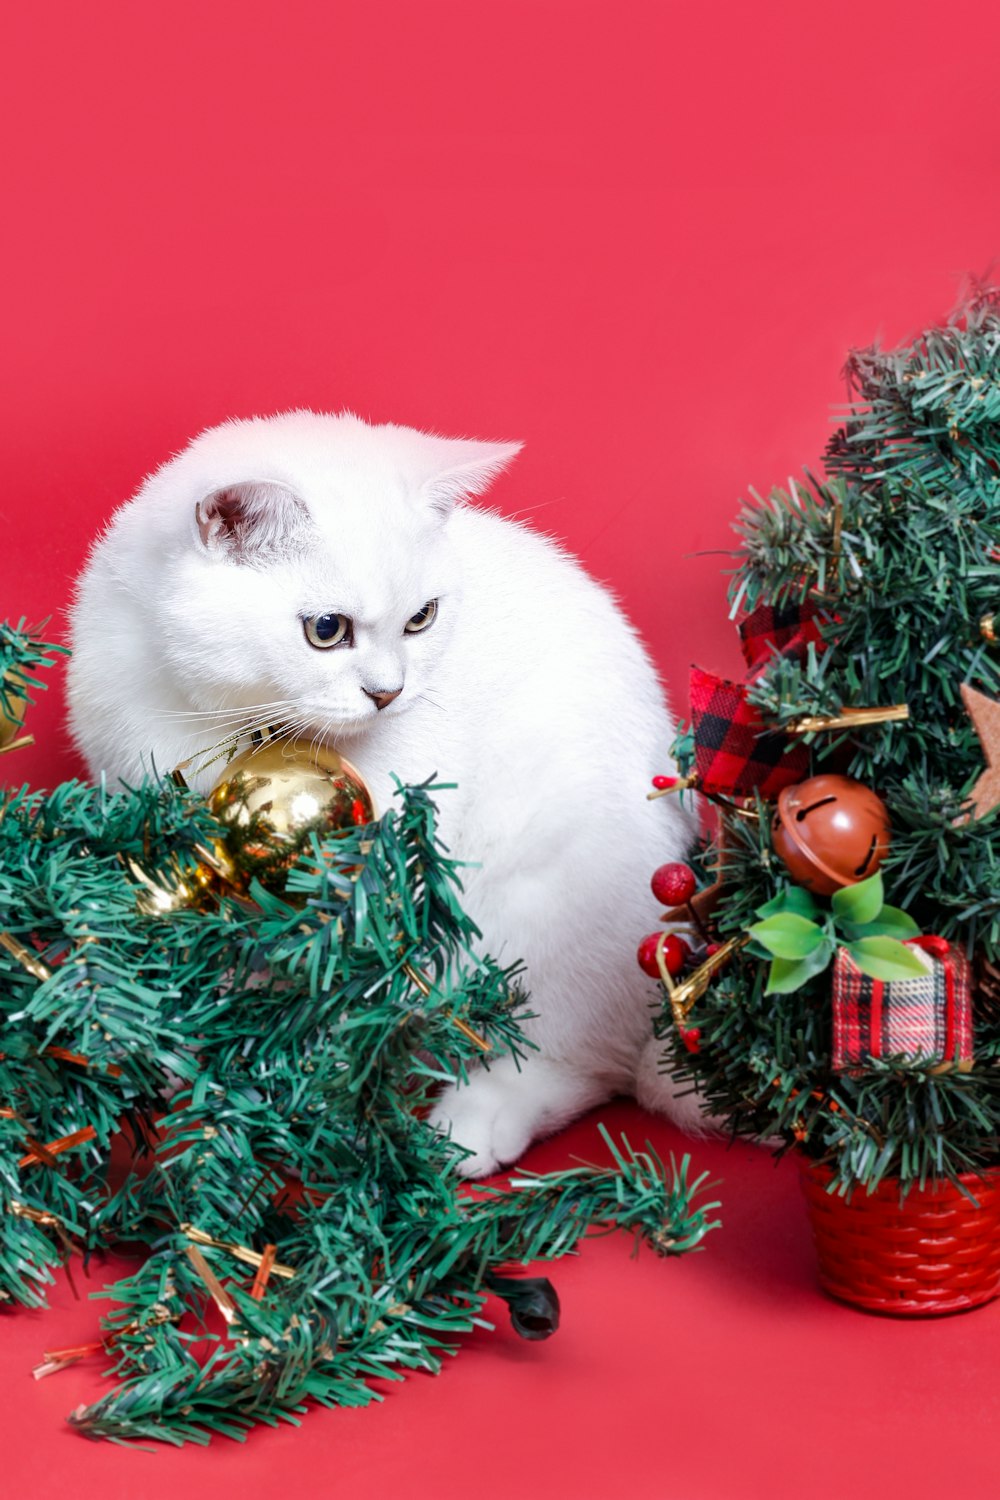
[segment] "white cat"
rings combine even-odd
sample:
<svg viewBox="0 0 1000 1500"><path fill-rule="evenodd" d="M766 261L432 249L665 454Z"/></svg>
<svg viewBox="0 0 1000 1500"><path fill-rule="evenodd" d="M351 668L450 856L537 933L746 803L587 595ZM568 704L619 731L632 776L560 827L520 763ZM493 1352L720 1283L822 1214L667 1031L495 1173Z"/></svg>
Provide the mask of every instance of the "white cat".
<svg viewBox="0 0 1000 1500"><path fill-rule="evenodd" d="M651 774L667 769L672 727L651 662L615 600L555 543L499 515L465 505L515 456L519 445L441 439L394 425L372 426L353 416L295 412L211 428L145 481L93 547L74 600L69 692L71 730L92 771L135 782L154 765L165 771L239 727L289 721L336 744L361 769L382 809L392 802L392 773L414 783L436 773L459 789L439 795L441 835L455 856L482 864L465 872L467 910L483 931L484 949L505 963L523 958L535 1018L526 1028L540 1049L519 1066L504 1056L442 1096L434 1118L470 1151L466 1172L480 1176L516 1159L531 1142L621 1091L696 1128L697 1100L675 1097L650 1032L656 986L636 967L635 945L658 915L648 881L657 864L681 857L692 836L691 820L669 799L646 801Z"/></svg>

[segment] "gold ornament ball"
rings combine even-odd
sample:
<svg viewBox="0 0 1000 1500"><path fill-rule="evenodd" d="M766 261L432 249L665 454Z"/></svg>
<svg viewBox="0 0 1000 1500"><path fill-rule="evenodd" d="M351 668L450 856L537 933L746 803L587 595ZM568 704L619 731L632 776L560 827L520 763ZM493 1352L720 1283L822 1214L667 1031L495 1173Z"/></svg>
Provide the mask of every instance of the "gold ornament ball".
<svg viewBox="0 0 1000 1500"><path fill-rule="evenodd" d="M235 883L246 885L255 875L267 887L280 890L297 851L313 831L321 838L350 831L375 819L376 811L372 794L359 771L333 747L313 745L310 741L273 737L241 753L229 765L207 799L211 812L229 828L225 847L235 869Z"/></svg>

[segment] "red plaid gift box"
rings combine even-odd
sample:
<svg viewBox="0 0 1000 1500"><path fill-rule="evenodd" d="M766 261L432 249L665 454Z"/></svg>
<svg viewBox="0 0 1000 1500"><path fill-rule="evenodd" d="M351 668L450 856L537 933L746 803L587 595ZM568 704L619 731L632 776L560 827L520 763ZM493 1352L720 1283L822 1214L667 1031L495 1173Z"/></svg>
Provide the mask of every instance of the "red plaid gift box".
<svg viewBox="0 0 1000 1500"><path fill-rule="evenodd" d="M909 942L926 962L927 974L918 978L884 982L862 973L846 947L836 950L832 983L834 1032L833 1065L836 1071L857 1070L874 1059L906 1056L911 1060L971 1066L973 1047L970 966L964 950L938 937L921 937Z"/></svg>

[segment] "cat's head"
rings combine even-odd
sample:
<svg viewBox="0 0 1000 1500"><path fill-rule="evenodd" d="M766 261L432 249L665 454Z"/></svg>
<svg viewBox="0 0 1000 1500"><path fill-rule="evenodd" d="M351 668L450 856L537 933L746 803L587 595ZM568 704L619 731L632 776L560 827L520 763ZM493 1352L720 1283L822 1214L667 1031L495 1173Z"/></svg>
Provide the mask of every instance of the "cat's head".
<svg viewBox="0 0 1000 1500"><path fill-rule="evenodd" d="M197 708L234 711L259 705L259 722L292 722L304 733L349 738L406 711L426 695L433 700L434 678L461 609L462 576L449 536L449 516L464 498L481 493L518 450L519 445L445 439L397 426L372 426L355 417L296 412L212 428L156 475L148 488L172 507L177 544L161 608L163 649L173 676Z"/></svg>

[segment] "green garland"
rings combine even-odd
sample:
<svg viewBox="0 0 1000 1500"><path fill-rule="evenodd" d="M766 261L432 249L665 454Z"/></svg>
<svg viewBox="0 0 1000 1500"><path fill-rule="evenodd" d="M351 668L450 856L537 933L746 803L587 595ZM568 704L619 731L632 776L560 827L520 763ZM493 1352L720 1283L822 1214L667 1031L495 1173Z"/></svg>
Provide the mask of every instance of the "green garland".
<svg viewBox="0 0 1000 1500"><path fill-rule="evenodd" d="M46 689L47 684L37 675L38 671L52 666L57 656L67 654L67 648L42 641L40 632L45 626L30 628L23 617L16 626L0 620L0 729L5 718L11 724L20 724L30 706L36 701L33 694ZM0 734L0 747L5 742Z"/></svg>
<svg viewBox="0 0 1000 1500"><path fill-rule="evenodd" d="M1000 648L987 643L978 623L1000 605L1000 290L979 290L958 317L898 350L856 352L848 363L851 409L827 448L825 483L808 475L802 485L745 503L736 526L742 539L731 589L732 610L809 598L821 608L820 629L827 648L799 663L775 658L753 685L750 698L775 727L808 715L837 715L844 706L909 705L910 720L812 737L813 769L836 769L872 785L888 804L894 836L883 870L887 899L910 912L922 928L963 944L979 965L1000 959L1000 850L996 812L976 821L960 820L963 804L984 766L981 747L959 697L963 681L994 697L1000 694ZM860 1078L831 1072L832 1023L828 976L820 976L791 994L765 994L767 964L747 948L690 1012L700 1032L700 1051L692 1056L677 1037L666 1005L659 1030L670 1039L668 1061L679 1077L693 1082L738 1134L774 1136L831 1165L840 1191L897 1175L904 1186L992 1165L1000 1158L1000 1012L982 981L976 1003L975 1070L934 1075L929 1066L878 1061ZM770 808L759 806L759 823L724 810L720 818L729 848L718 927L728 936L752 926L757 909L789 887L785 870L771 850ZM685 771L691 768L691 737L683 734L676 745Z"/></svg>
<svg viewBox="0 0 1000 1500"><path fill-rule="evenodd" d="M70 1417L76 1429L95 1437L205 1442L214 1432L240 1438L254 1423L294 1419L307 1401L355 1406L373 1399L372 1380L438 1368L459 1335L482 1323L489 1293L507 1301L517 1331L536 1338L555 1330L559 1305L547 1280L516 1275L518 1265L570 1253L590 1227L623 1227L670 1255L695 1247L710 1228L711 1205L693 1207L687 1158L667 1171L655 1155L606 1140L611 1162L544 1177L520 1176L506 1189L466 1190L455 1171L463 1153L421 1118L441 1082L463 1076L484 1038L493 1054L524 1052L517 975L473 954L475 929L460 905L459 869L435 839L434 785L400 788L396 806L376 824L310 844L293 868L284 897L254 884L251 903L223 893L202 908L158 912L147 899L149 880L169 892L225 829L194 794L167 781L116 794L70 782L45 795L15 790L0 801L0 1107L0 1300L38 1307L59 1263L126 1240L149 1250L139 1270L100 1293L113 1303L102 1337L118 1381L102 1399ZM123 1129L130 1160L109 1169L112 1143Z"/></svg>

